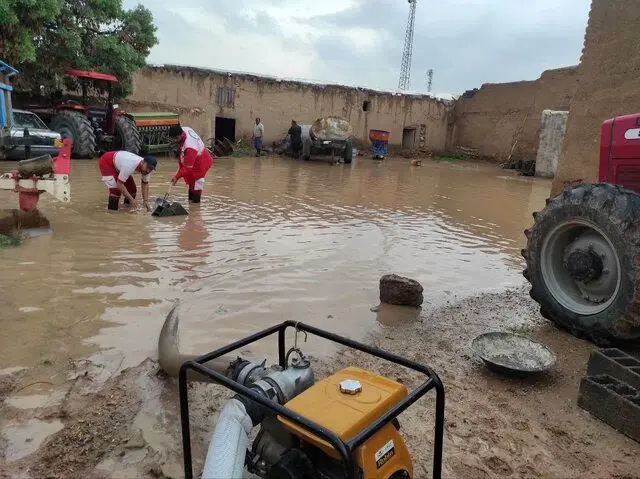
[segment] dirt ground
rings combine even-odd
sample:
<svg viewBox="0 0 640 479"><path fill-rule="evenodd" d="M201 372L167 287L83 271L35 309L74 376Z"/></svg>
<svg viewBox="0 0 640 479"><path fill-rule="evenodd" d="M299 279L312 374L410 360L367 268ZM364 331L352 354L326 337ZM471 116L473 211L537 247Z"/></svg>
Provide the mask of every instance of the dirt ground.
<svg viewBox="0 0 640 479"><path fill-rule="evenodd" d="M556 329L541 320L524 287L460 300L453 298L448 304L427 307L418 315L401 310L382 309L377 319L382 326L368 341L382 348L432 366L442 378L446 391L444 477L466 479L514 477L525 478L640 478L640 446L589 415L576 405L579 382L593 346ZM59 422L58 430L46 438L33 452L15 460L0 457L0 477L178 478L183 476L179 417L176 381L160 372L156 362L150 359L102 383L101 372L89 363L74 363L70 368L69 389L54 400L31 409L16 407L15 398L20 396L25 370L7 371L0 378L1 415L7 422ZM517 331L542 341L558 355L555 371L538 379L508 379L490 372L472 354L470 343L476 335L489 330L514 330L512 324L519 324ZM413 455L416 478L431 477L434 396L429 394L400 416L401 431ZM192 435L196 467L200 469L218 408L230 394L214 385L194 384L190 391ZM317 360L313 362L317 378L350 364L368 368L415 387L419 379L405 370L369 358L357 352L346 351L329 360ZM4 436L1 451L22 446ZM35 440L23 434L25 444Z"/></svg>

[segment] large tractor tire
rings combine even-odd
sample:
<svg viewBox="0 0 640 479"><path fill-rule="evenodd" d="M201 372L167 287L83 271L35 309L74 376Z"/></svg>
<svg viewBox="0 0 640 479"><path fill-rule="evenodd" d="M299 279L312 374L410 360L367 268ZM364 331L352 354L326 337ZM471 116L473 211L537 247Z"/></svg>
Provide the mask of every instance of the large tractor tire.
<svg viewBox="0 0 640 479"><path fill-rule="evenodd" d="M601 347L640 340L640 196L629 189L609 184L588 184L569 187L557 196L547 200L547 205L541 212L533 214L534 224L530 230L526 230L527 248L521 251L528 267L523 274L531 284L530 296L539 303L542 316L578 337L589 339Z"/></svg>
<svg viewBox="0 0 640 479"><path fill-rule="evenodd" d="M142 149L142 141L139 130L132 119L124 115L119 115L116 120L115 125L115 133L114 144L112 147L113 150L125 150L138 155Z"/></svg>
<svg viewBox="0 0 640 479"><path fill-rule="evenodd" d="M72 147L72 157L77 158L94 158L96 147L96 140L94 131L88 118L78 111L68 110L63 110L54 116L50 124L51 129L61 134L62 137L70 138L73 142Z"/></svg>

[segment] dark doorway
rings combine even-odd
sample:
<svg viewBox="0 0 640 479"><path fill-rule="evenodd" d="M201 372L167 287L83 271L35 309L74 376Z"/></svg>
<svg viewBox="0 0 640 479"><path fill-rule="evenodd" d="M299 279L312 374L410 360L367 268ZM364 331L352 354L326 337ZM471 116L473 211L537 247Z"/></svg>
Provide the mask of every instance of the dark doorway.
<svg viewBox="0 0 640 479"><path fill-rule="evenodd" d="M215 139L218 141L223 141L223 138L226 138L235 144L236 139L235 134L235 130L236 120L234 119L215 116Z"/></svg>
<svg viewBox="0 0 640 479"><path fill-rule="evenodd" d="M402 149L412 149L415 147L416 139L416 128L403 128Z"/></svg>

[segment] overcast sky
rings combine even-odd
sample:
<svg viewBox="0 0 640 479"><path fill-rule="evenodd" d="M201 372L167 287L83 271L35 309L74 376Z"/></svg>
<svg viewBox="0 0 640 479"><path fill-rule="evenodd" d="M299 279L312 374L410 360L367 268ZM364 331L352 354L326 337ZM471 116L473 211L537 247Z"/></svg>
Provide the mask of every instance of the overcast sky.
<svg viewBox="0 0 640 479"><path fill-rule="evenodd" d="M153 12L158 31L159 42L147 60L151 63L169 63L246 72L329 83L337 83L384 89L397 89L409 5L406 0L183 0L176 2L161 0L123 0L127 8L142 3ZM590 0L418 0L411 75L411 90L426 91L426 70L434 68L433 92L457 94L485 83L535 79L546 69L573 65L579 62L590 4Z"/></svg>

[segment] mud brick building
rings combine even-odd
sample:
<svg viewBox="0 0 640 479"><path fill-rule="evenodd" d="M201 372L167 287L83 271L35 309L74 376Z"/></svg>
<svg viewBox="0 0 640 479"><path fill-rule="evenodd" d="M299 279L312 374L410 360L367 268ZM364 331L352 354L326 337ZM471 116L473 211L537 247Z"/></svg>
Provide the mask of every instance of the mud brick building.
<svg viewBox="0 0 640 479"><path fill-rule="evenodd" d="M564 68L545 71L537 80L495 84L484 84L479 89L467 92L458 99L454 110L453 139L454 144L475 149L481 157L492 157L499 161L504 161L511 155L519 159L536 159L542 114L545 109L567 111L578 86L578 68L573 66Z"/></svg>
<svg viewBox="0 0 640 479"><path fill-rule="evenodd" d="M428 95L401 94L335 85L325 85L283 80L262 76L177 66L148 66L135 74L133 94L124 102L125 108L132 110L173 111L179 113L183 123L194 127L203 138L224 137L234 140L241 136L250 137L256 115L265 123L267 143L284 138L292 118L303 124L325 115L340 115L351 121L356 142L367 145L369 128L391 131L390 143L401 148L440 151L453 150L459 145L477 150L479 156L504 161L512 152L516 158L535 159L543 109L567 110L578 85L577 66L545 71L538 80L498 84L485 84L478 90L466 93L456 103L439 100Z"/></svg>
<svg viewBox="0 0 640 479"><path fill-rule="evenodd" d="M135 74L133 94L123 103L125 107L132 110L174 111L180 114L181 121L197 130L203 138L224 137L234 140L241 136L250 137L256 116L260 117L265 126L265 139L267 143L284 139L292 118L302 124L310 124L319 116L338 115L347 118L352 124L355 140L367 144L369 129L380 129L390 131L390 143L408 148L424 148L442 151L446 146L451 103L425 95L403 95L359 88L281 80L269 77L187 67L165 66L147 66Z"/></svg>
<svg viewBox="0 0 640 479"><path fill-rule="evenodd" d="M571 103L565 138L552 193L558 192L564 185L575 182L594 182L597 178L597 168L599 159L600 125L604 120L623 114L634 113L640 111L640 35L637 28L640 23L640 2L636 0L593 0L585 40L581 61L577 71L580 78L579 86Z"/></svg>

